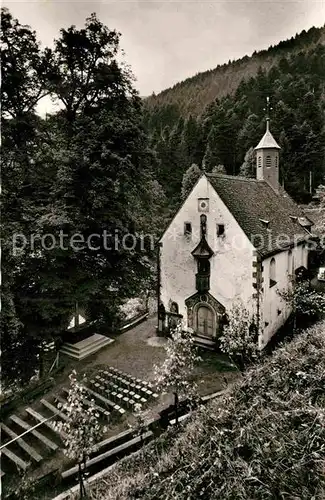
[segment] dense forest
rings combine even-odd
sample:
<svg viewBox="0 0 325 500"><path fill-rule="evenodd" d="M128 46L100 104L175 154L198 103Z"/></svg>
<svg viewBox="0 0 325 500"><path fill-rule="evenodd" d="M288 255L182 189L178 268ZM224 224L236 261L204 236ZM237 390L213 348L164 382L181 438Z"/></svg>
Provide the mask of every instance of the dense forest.
<svg viewBox="0 0 325 500"><path fill-rule="evenodd" d="M214 166L223 165L226 173L254 176L254 149L265 131L265 114L266 96L270 97L271 131L281 147L280 170L281 181L285 188L297 201L306 202L311 199L311 193L323 180L325 169L324 151L325 145L325 28L311 28L310 30L267 50L206 72L180 83L156 96L152 96L145 101L145 125L151 137L151 145L155 149L159 163L157 178L164 188L169 198L176 202L179 197L183 174L193 163L211 170Z"/></svg>

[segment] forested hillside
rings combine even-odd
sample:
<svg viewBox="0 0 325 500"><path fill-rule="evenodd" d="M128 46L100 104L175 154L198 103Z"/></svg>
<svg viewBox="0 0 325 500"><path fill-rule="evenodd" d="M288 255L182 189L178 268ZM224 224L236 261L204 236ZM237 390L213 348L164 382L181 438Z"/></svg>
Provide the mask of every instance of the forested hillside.
<svg viewBox="0 0 325 500"><path fill-rule="evenodd" d="M194 162L200 166L204 163L206 170L210 170L215 166L222 164L228 174L254 176L254 148L265 131L265 114L266 96L270 97L271 131L281 147L280 170L281 181L290 194L298 201L309 201L311 192L323 181L325 168L324 153L325 137L324 133L325 75L325 28L310 30L267 50L206 72L180 83L156 96L146 100L145 124L151 137L151 143L156 152L159 163L157 177L164 187L169 198L175 202L179 199L183 174Z"/></svg>
<svg viewBox="0 0 325 500"><path fill-rule="evenodd" d="M215 99L224 97L235 92L243 79L248 79L255 76L260 68L266 71L279 64L281 59L286 59L301 51L308 51L318 45L325 45L325 27L321 28L313 27L306 32L305 30L290 39L281 42L275 46L271 46L266 50L253 53L251 57L247 56L218 66L213 69L199 73L192 77L180 82L156 95L154 94L146 99L146 104L149 109L160 109L163 120L165 110L167 117L169 112L176 115L181 114L184 118L189 115L200 116L208 104Z"/></svg>

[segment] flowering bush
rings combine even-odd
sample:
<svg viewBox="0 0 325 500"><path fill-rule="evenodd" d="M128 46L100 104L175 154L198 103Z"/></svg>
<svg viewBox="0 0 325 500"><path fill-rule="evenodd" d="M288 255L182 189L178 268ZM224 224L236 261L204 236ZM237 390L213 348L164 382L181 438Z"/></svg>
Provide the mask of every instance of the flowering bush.
<svg viewBox="0 0 325 500"><path fill-rule="evenodd" d="M70 387L66 403L58 402L58 408L66 414L68 418L67 421L59 421L53 422L53 426L59 433L63 431L67 436L64 440L64 453L70 458L76 460L79 464L80 495L82 498L85 493L83 483L81 464L85 465L90 453L107 428L102 426L98 423L99 415L92 399L89 406L85 406L83 402L86 396L86 392L84 387L77 379L75 370L69 375L70 381Z"/></svg>
<svg viewBox="0 0 325 500"><path fill-rule="evenodd" d="M259 356L258 341L258 334L257 329L254 323L254 319L244 307L241 303L235 303L229 313L229 323L224 326L223 332L219 339L221 351L228 355L233 362L242 370L248 365L257 360Z"/></svg>
<svg viewBox="0 0 325 500"><path fill-rule="evenodd" d="M143 310L143 306L140 299L138 298L131 298L126 301L120 308L120 309L126 320L132 319L134 317L138 314Z"/></svg>
<svg viewBox="0 0 325 500"><path fill-rule="evenodd" d="M165 346L166 354L166 358L163 364L159 366L155 366L155 382L158 390L164 393L173 392L175 397L176 421L177 419L177 411L178 401L180 397L185 397L190 400L196 397L196 386L192 379L193 370L196 363L202 359L197 354L197 349L194 343L194 339L193 334L189 331L183 331L181 322L171 331L171 338L168 339Z"/></svg>

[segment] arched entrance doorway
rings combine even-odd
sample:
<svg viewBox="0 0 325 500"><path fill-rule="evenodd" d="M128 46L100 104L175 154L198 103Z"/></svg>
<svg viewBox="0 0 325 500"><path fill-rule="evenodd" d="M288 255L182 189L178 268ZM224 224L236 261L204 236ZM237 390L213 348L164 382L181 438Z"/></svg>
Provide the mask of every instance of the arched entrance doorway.
<svg viewBox="0 0 325 500"><path fill-rule="evenodd" d="M187 308L187 326L192 329L198 335L207 337L214 340L220 335L221 331L223 318L225 313L225 307L219 302L209 293L204 294L196 293L184 301Z"/></svg>
<svg viewBox="0 0 325 500"><path fill-rule="evenodd" d="M216 333L216 329L215 312L206 304L199 304L196 308L196 330L197 334L208 337L215 337Z"/></svg>
<svg viewBox="0 0 325 500"><path fill-rule="evenodd" d="M200 306L197 310L197 334L205 336L210 337L214 336L214 322L213 313L211 309L205 306Z"/></svg>

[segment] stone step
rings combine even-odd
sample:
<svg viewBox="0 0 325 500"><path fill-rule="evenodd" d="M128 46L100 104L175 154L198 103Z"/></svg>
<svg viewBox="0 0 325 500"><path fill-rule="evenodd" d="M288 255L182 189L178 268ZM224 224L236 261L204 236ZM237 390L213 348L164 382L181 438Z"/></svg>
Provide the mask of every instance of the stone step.
<svg viewBox="0 0 325 500"><path fill-rule="evenodd" d="M209 350L211 350L215 351L216 345L214 341L209 339L205 337L199 336L196 335L194 338L194 344L198 347Z"/></svg>
<svg viewBox="0 0 325 500"><path fill-rule="evenodd" d="M38 431L38 430L35 429L30 431L31 434L43 443L46 447L51 449L51 450L55 451L58 449L58 445L56 444ZM15 415L11 415L10 418L11 420L21 427L26 430L28 430L32 428L32 426L26 422Z"/></svg>
<svg viewBox="0 0 325 500"><path fill-rule="evenodd" d="M13 452L7 448L2 448L1 453L8 457L12 462L16 464L20 469L25 470L29 467L30 464L26 462L22 459L19 457Z"/></svg>
<svg viewBox="0 0 325 500"><path fill-rule="evenodd" d="M73 358L74 359L81 360L90 355L105 347L115 340L99 334L95 334L87 338L74 344L68 343L64 343L60 351L61 353Z"/></svg>
<svg viewBox="0 0 325 500"><path fill-rule="evenodd" d="M37 462L38 462L42 461L43 457L31 446L22 438L16 439L16 443L29 455ZM17 438L18 434L8 427L5 424L1 423L1 427L6 434L12 439Z"/></svg>

